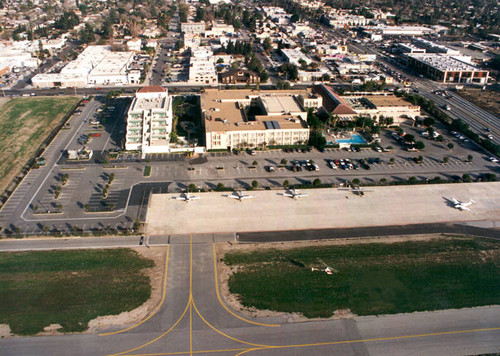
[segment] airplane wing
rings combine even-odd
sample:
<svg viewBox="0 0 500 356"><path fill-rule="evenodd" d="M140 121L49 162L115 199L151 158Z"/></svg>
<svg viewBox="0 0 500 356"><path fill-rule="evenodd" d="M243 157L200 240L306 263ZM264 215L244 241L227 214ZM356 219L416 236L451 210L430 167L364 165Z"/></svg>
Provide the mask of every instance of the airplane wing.
<svg viewBox="0 0 500 356"><path fill-rule="evenodd" d="M284 193L283 196L290 197L294 197L294 195L290 193Z"/></svg>
<svg viewBox="0 0 500 356"><path fill-rule="evenodd" d="M306 197L309 195L306 193L299 193L301 194L297 194L297 196L302 197Z"/></svg>
<svg viewBox="0 0 500 356"><path fill-rule="evenodd" d="M451 198L451 201L455 204L460 204L460 202L455 198Z"/></svg>
<svg viewBox="0 0 500 356"><path fill-rule="evenodd" d="M227 196L229 198L236 199L240 199L240 197L232 194Z"/></svg>
<svg viewBox="0 0 500 356"><path fill-rule="evenodd" d="M248 195L244 195L246 196L241 196L240 200L241 199L247 199L254 198L254 196Z"/></svg>
<svg viewBox="0 0 500 356"><path fill-rule="evenodd" d="M196 200L201 198L198 196L191 196L190 199L192 200Z"/></svg>
<svg viewBox="0 0 500 356"><path fill-rule="evenodd" d="M462 207L462 210L467 210L468 212L472 212L472 210L466 207Z"/></svg>
<svg viewBox="0 0 500 356"><path fill-rule="evenodd" d="M187 198L182 196L175 198L178 200L187 200Z"/></svg>

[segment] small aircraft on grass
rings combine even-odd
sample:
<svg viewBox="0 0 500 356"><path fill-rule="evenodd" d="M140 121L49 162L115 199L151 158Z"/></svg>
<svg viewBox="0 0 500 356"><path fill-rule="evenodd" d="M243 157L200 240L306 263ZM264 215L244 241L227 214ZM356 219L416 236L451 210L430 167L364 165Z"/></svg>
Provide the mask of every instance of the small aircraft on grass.
<svg viewBox="0 0 500 356"><path fill-rule="evenodd" d="M318 258L318 261L323 264L324 268L321 268L311 267L311 271L322 271L329 275L331 275L334 273L338 273L338 270L335 269L329 266L322 260Z"/></svg>
<svg viewBox="0 0 500 356"><path fill-rule="evenodd" d="M198 196L193 196L188 192L184 192L185 193L181 193L183 194L175 199L180 200L182 200L188 203L193 200L197 200L201 198Z"/></svg>
<svg viewBox="0 0 500 356"><path fill-rule="evenodd" d="M251 195L246 195L241 192L243 191L234 191L233 193L227 196L228 198L237 199L240 201L242 201L246 199L250 199L255 197Z"/></svg>
<svg viewBox="0 0 500 356"><path fill-rule="evenodd" d="M302 197L306 197L309 195L304 193L299 193L299 191L294 188L292 188L288 190L288 191L283 194L283 196L290 197L296 200L297 199Z"/></svg>
<svg viewBox="0 0 500 356"><path fill-rule="evenodd" d="M473 212L467 207L469 206L473 203L475 203L475 201L471 199L470 200L469 202L461 202L456 199L457 198L452 198L451 200L454 205L454 208L461 210L461 211L466 210L470 212Z"/></svg>

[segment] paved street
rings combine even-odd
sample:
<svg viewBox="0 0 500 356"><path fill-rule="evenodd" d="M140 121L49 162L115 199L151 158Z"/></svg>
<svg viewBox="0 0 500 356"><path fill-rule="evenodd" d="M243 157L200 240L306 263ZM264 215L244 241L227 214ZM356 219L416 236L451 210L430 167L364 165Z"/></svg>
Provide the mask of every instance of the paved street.
<svg viewBox="0 0 500 356"><path fill-rule="evenodd" d="M308 152L284 152L280 150L259 151L254 155L243 152L238 155L223 153L209 153L200 158L190 159L178 154L152 154L144 161L138 153L125 152L109 163L95 163L103 160L101 152L118 147L119 132L124 129L119 121L113 121L86 145L95 152L94 157L91 161L69 162L61 155L67 148L78 149L77 138L96 131L89 125L101 105L101 101L93 101L84 108L82 113L71 118L69 130L62 130L48 147L44 155L47 160L46 166L30 171L0 212L0 221L5 228L13 231L17 228L23 233L28 235L79 229L88 230L131 229L135 220L145 221L150 193L180 192L192 184L202 189L209 190L215 189L218 182L238 190L248 188L255 179L262 188L280 189L286 179L292 185L310 184L317 178L323 182L340 186L348 180L359 179L362 185L373 185L381 182L404 181L414 176L417 180L428 180L437 178L459 180L467 173L474 179L484 173L499 174L499 165L486 160L488 156L474 144L454 137L438 124L435 129L445 137L445 142L441 143L419 137L422 129L403 125L405 131L424 141L426 147L423 152L409 152L386 131L381 134L381 146L393 147L391 152L378 153L370 149L354 152L337 149L328 149L322 153L315 150ZM305 162L312 159L319 166L319 171L293 171L291 161ZM340 158L349 159L358 166L351 170L332 169L329 161ZM66 174L69 178L68 183L62 187L60 196L55 198L55 189L61 185L61 177ZM363 169L360 160L379 158L380 164L368 164L369 170ZM102 192L111 174L115 177L104 199ZM123 101L114 109L121 118L126 105ZM144 177L144 169L148 165L152 166L151 176ZM446 149L447 141L455 144L454 150ZM424 157L420 164L413 160L420 155ZM269 172L269 166L276 168L275 172ZM443 164L444 156L449 160ZM472 155L472 161L467 160Z"/></svg>
<svg viewBox="0 0 500 356"><path fill-rule="evenodd" d="M61 355L70 350L72 355L159 355L206 354L235 355L245 353L259 355L369 355L395 355L408 354L459 355L497 352L500 347L500 307L492 307L393 315L377 317L359 317L347 319L299 322L291 315L260 318L252 318L230 309L221 298L216 282L218 273L215 267L213 238L185 236L182 240L177 240L168 247L153 247L163 249L165 253L166 278L161 305L145 319L137 324L99 330L95 333L78 335L8 338L0 339L0 355Z"/></svg>

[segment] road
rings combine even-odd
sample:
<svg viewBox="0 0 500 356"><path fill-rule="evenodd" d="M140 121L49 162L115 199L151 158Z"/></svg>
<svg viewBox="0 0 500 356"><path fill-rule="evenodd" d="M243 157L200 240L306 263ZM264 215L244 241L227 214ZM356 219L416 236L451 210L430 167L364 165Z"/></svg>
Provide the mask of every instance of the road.
<svg viewBox="0 0 500 356"><path fill-rule="evenodd" d="M383 54L371 46L359 45L354 46L359 47L368 52L377 54L377 59L384 61L387 66L409 78L413 84L412 88L418 90L420 95L435 102L438 107L442 108L449 106L451 110L443 110L453 119L461 119L468 124L473 131L477 133L483 138L486 132L485 128L491 128L494 137L493 142L500 145L500 118L497 116L482 109L447 89L448 85L420 77L408 68L403 68L396 66ZM442 90L446 90L446 94L450 99L435 93L438 90Z"/></svg>
<svg viewBox="0 0 500 356"><path fill-rule="evenodd" d="M468 309L392 315L376 317L356 317L348 319L320 320L301 322L293 315L285 314L271 317L253 318L233 310L227 306L220 296L213 239L202 237L185 237L165 247L155 247L165 249L165 278L161 304L142 321L136 324L100 330L94 333L35 337L3 338L0 343L0 355L55 355L66 354L69 349L72 355L162 355L203 354L236 355L244 354L265 355L395 355L408 354L459 355L497 352L500 347L500 307L485 307Z"/></svg>

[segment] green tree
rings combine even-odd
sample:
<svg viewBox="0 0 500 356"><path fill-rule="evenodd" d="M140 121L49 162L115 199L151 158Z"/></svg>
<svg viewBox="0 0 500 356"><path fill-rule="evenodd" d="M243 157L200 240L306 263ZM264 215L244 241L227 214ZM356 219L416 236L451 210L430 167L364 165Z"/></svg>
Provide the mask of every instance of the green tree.
<svg viewBox="0 0 500 356"><path fill-rule="evenodd" d="M318 178L317 178L313 180L313 186L315 187L319 187L321 184L322 183L320 179Z"/></svg>
<svg viewBox="0 0 500 356"><path fill-rule="evenodd" d="M287 180L286 179L283 183L283 187L288 188L290 185L289 181Z"/></svg>
<svg viewBox="0 0 500 356"><path fill-rule="evenodd" d="M258 163L255 159L252 163L253 166L257 166L258 164Z"/></svg>
<svg viewBox="0 0 500 356"><path fill-rule="evenodd" d="M268 53L270 52L272 48L272 44L270 38L268 37L264 40L263 45L263 47L266 52Z"/></svg>
<svg viewBox="0 0 500 356"><path fill-rule="evenodd" d="M281 161L281 165L286 165L288 162L284 157Z"/></svg>
<svg viewBox="0 0 500 356"><path fill-rule="evenodd" d="M79 35L79 41L82 43L86 44L94 42L95 40L94 30L92 26L88 23L86 23L84 28L80 30Z"/></svg>
<svg viewBox="0 0 500 356"><path fill-rule="evenodd" d="M423 150L425 148L425 144L421 141L417 141L415 145L415 147L419 150Z"/></svg>
<svg viewBox="0 0 500 356"><path fill-rule="evenodd" d="M404 137L405 141L411 143L411 142L415 142L415 136L411 134L406 134Z"/></svg>
<svg viewBox="0 0 500 356"><path fill-rule="evenodd" d="M195 184L191 183L191 185L190 183L187 189L188 189L188 192L193 192L197 191L197 188Z"/></svg>
<svg viewBox="0 0 500 356"><path fill-rule="evenodd" d="M353 184L355 185L359 185L360 183L360 179L356 178L355 177L352 181Z"/></svg>
<svg viewBox="0 0 500 356"><path fill-rule="evenodd" d="M258 181L254 180L253 180L251 184L252 188L256 189L259 185Z"/></svg>
<svg viewBox="0 0 500 356"><path fill-rule="evenodd" d="M285 78L286 80L290 80L293 81L298 79L298 69L296 65L291 63L285 63L281 65L280 69L283 74L284 72Z"/></svg>
<svg viewBox="0 0 500 356"><path fill-rule="evenodd" d="M450 150L452 150L454 148L454 144L451 142L447 144L447 148Z"/></svg>
<svg viewBox="0 0 500 356"><path fill-rule="evenodd" d="M321 151L325 149L326 145L326 139L320 132L312 131L310 134L309 141L309 145L314 147Z"/></svg>
<svg viewBox="0 0 500 356"><path fill-rule="evenodd" d="M435 124L435 120L431 117L425 117L423 121L423 122L425 126L430 127L434 125Z"/></svg>
<svg viewBox="0 0 500 356"><path fill-rule="evenodd" d="M469 154L467 160L468 162L472 162L473 159L473 155L471 154Z"/></svg>
<svg viewBox="0 0 500 356"><path fill-rule="evenodd" d="M449 156L445 156L445 158L444 156L442 162L445 164L449 162Z"/></svg>

